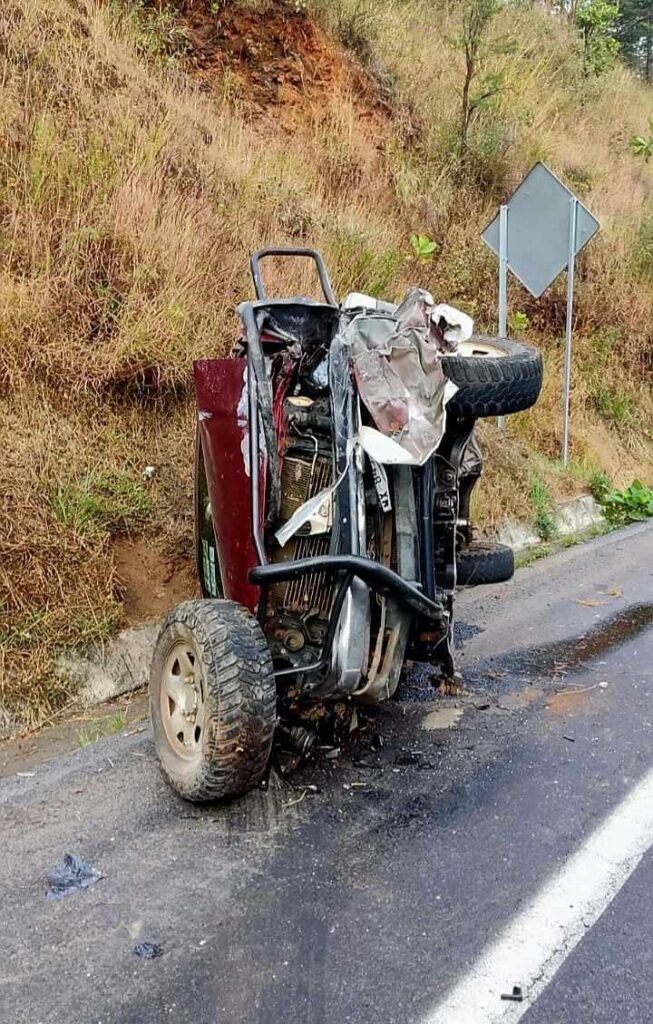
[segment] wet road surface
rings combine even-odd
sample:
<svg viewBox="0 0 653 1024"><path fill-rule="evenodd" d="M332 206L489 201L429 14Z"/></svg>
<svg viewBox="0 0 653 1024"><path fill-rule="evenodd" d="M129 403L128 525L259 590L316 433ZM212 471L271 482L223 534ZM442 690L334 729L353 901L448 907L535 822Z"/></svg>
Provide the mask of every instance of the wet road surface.
<svg viewBox="0 0 653 1024"><path fill-rule="evenodd" d="M10 777L0 782L2 926L0 933L0 1021L4 1024L125 1024L243 1022L425 1024L486 949L653 766L653 529L635 527L522 569L509 585L467 592L459 599L460 634L466 637L461 667L467 693L461 697L434 697L424 670L415 666L402 686L400 700L363 716L361 730L334 761L321 759L295 773L292 787L279 782L225 808L196 808L179 802L160 780L148 734L111 737L38 768L34 777ZM653 996L653 854L647 854L522 1019L531 1024L650 1022ZM79 853L105 876L97 886L58 902L45 900L45 876L66 851ZM133 955L136 942L160 943L164 956L147 962Z"/></svg>

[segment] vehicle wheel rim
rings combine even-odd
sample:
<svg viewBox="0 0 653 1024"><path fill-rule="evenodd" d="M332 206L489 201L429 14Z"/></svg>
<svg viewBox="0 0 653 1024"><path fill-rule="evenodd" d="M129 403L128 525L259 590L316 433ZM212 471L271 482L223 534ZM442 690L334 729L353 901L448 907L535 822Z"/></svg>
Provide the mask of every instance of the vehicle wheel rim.
<svg viewBox="0 0 653 1024"><path fill-rule="evenodd" d="M461 342L456 350L453 354L457 356L466 357L478 357L505 358L508 354L504 349L494 345L490 342L482 341L478 341L472 338L469 341Z"/></svg>
<svg viewBox="0 0 653 1024"><path fill-rule="evenodd" d="M205 724L205 708L203 679L199 660L195 651L191 645L185 642L175 644L169 654L164 667L161 689L161 713L166 737L170 746L176 754L186 760L193 760L201 754Z"/></svg>

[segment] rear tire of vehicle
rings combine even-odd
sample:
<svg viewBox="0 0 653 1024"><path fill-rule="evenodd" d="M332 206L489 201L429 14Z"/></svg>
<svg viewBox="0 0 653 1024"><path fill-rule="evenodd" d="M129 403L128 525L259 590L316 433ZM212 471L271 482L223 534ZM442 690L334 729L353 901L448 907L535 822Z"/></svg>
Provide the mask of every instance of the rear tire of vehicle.
<svg viewBox="0 0 653 1024"><path fill-rule="evenodd" d="M195 450L194 499L194 512L196 559L196 568L202 596L206 598L222 598L224 593L212 519L205 462L198 428L196 433Z"/></svg>
<svg viewBox="0 0 653 1024"><path fill-rule="evenodd" d="M534 347L506 339L478 335L472 338L470 344L478 343L479 351L486 345L491 350L502 351L503 355L482 354L465 356L452 354L442 356L442 366L445 376L457 385L458 391L451 397L447 410L462 416L486 417L512 414L531 407L537 400L542 386L543 366L541 353Z"/></svg>
<svg viewBox="0 0 653 1024"><path fill-rule="evenodd" d="M456 555L457 581L458 586L471 586L504 582L510 579L514 574L514 554L513 549L506 545L483 542L473 542L469 546L458 550Z"/></svg>
<svg viewBox="0 0 653 1024"><path fill-rule="evenodd" d="M261 783L265 776L271 751L276 718L276 688L271 654L259 623L245 608L229 600L189 600L176 607L167 617L157 639L150 675L150 706L155 745L164 775L175 791L185 799L196 802L220 800L247 792Z"/></svg>

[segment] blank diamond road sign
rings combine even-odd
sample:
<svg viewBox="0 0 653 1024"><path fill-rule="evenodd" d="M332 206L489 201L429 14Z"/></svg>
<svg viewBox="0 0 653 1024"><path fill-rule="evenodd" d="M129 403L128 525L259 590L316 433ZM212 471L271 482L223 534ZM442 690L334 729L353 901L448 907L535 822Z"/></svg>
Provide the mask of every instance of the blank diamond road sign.
<svg viewBox="0 0 653 1024"><path fill-rule="evenodd" d="M573 194L543 163L538 162L523 180L507 202L507 253L508 267L534 297L539 297L567 266L569 250L569 223ZM577 202L576 254L584 247L600 227L599 223L582 204ZM498 256L499 252L499 216L497 215L482 233L483 240Z"/></svg>

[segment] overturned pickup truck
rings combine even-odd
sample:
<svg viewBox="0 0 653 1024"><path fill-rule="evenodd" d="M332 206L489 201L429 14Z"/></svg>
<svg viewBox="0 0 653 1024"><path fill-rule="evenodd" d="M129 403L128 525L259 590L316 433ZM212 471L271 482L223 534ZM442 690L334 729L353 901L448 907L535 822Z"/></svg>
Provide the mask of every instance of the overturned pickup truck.
<svg viewBox="0 0 653 1024"><path fill-rule="evenodd" d="M482 472L482 456L473 434L476 418L519 412L536 402L543 378L539 351L511 340L473 336L470 318L415 288L398 307L357 293L336 301L321 255L310 249L272 249L254 253L251 264L256 300L239 306L244 336L232 358L198 360L194 367L198 410L195 480L197 566L203 599L184 601L169 615L160 632L151 670L151 709L156 746L165 775L178 793L190 800L212 800L240 794L264 781L278 724L302 746L311 742L301 711L334 698L376 703L393 697L406 657L433 664L445 680L453 677L453 611L456 586L503 581L513 574L511 549L473 541L469 497ZM268 298L261 274L261 261L265 256L307 257L315 261L325 301Z"/></svg>

